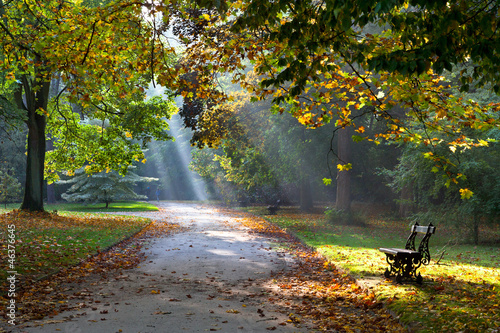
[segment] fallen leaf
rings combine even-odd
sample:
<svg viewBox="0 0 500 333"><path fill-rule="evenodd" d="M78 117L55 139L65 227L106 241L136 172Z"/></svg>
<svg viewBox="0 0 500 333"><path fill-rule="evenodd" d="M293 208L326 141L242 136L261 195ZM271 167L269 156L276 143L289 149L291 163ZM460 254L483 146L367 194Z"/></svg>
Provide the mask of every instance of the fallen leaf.
<svg viewBox="0 0 500 333"><path fill-rule="evenodd" d="M167 312L163 311L157 311L152 314L159 315L171 314L173 312L165 311Z"/></svg>

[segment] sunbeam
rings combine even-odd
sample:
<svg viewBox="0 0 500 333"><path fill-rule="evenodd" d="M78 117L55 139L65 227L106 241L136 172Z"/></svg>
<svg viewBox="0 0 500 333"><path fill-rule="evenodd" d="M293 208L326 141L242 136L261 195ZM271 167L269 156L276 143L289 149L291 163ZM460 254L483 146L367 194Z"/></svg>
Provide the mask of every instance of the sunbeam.
<svg viewBox="0 0 500 333"><path fill-rule="evenodd" d="M187 175L186 179L188 182L187 186L192 190L195 196L195 200L202 201L207 200L207 197L204 182L199 175L189 169L189 164L191 160L191 146L187 137L181 133L182 125L180 117L178 115L174 115L170 121L170 130L175 139L174 148L180 158L181 166L184 174Z"/></svg>
<svg viewBox="0 0 500 333"><path fill-rule="evenodd" d="M169 131L171 136L175 138L175 141L159 142L154 141L150 143L149 150L146 154L148 162L145 167L147 175L152 174L159 178L160 185L154 188L148 188L146 191L150 199L156 198L157 191L159 199L176 200L190 200L203 201L207 200L206 188L205 183L198 174L189 169L191 158L190 134L189 130L184 129L179 115L173 115L169 121ZM151 84L147 92L148 97L159 95L164 95L165 89L160 86L153 87ZM178 106L182 104L182 97L175 100Z"/></svg>

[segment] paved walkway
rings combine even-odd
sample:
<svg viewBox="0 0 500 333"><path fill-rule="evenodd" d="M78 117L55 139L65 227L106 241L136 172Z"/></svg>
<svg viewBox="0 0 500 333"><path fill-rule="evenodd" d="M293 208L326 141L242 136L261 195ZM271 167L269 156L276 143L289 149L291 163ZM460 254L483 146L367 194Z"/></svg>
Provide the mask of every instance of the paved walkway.
<svg viewBox="0 0 500 333"><path fill-rule="evenodd" d="M123 272L121 276L110 276L107 280L78 286L80 295L88 295L82 300L87 306L79 310L63 312L41 326L26 327L16 332L66 332L70 333L127 332L166 332L170 333L185 332L264 332L271 330L278 332L309 332L306 326L298 327L290 323L287 311L267 302L271 290L266 286L272 278L272 273L286 270L292 260L287 254L276 252L264 237L249 234L247 229L241 226L237 217L221 213L214 208L196 204L159 202L160 212L149 212L133 214L168 222L178 223L188 229L168 237L154 239L143 249L149 258L137 268Z"/></svg>

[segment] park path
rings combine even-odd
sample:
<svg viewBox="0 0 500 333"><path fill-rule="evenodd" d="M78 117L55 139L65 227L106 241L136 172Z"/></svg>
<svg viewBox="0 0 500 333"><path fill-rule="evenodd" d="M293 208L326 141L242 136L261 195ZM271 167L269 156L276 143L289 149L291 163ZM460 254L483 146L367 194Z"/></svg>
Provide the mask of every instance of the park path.
<svg viewBox="0 0 500 333"><path fill-rule="evenodd" d="M66 332L70 333L127 332L166 332L170 333L219 331L224 332L265 332L270 329L279 332L310 332L304 322L297 326L290 322L287 310L267 301L272 291L268 286L273 274L287 270L294 261L289 255L272 249L268 239L248 232L239 222L240 217L221 212L216 208L198 204L159 202L160 212L128 213L154 219L163 222L177 223L186 229L166 237L149 239L149 244L143 247L147 259L134 269L123 271L122 275L109 277L103 281L79 285L79 295L92 295L84 299L86 306L78 310L66 311L46 321L43 326L24 327L18 332Z"/></svg>

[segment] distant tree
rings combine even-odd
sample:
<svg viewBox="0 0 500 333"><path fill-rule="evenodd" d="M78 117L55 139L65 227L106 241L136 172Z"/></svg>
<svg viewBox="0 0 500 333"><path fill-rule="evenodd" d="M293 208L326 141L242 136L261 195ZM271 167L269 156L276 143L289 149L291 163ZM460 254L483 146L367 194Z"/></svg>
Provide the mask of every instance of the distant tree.
<svg viewBox="0 0 500 333"><path fill-rule="evenodd" d="M21 183L25 179L26 151L26 139L27 131L20 129L13 129L11 130L2 128L2 124L0 120L0 162L2 166L14 169L14 175Z"/></svg>
<svg viewBox="0 0 500 333"><path fill-rule="evenodd" d="M18 200L20 197L21 189L21 185L19 181L13 176L14 170L4 167L0 168L0 202L4 203L5 207L8 202L12 202Z"/></svg>
<svg viewBox="0 0 500 333"><path fill-rule="evenodd" d="M203 145L205 140L210 142L217 148L209 152L194 152L191 168L203 177L206 182L212 184L212 189L217 189L219 195L228 201L250 201L274 203L278 199L285 201L299 201L301 208L306 211L313 209L313 200L321 197L325 199L320 188L324 188L324 184L315 184L314 179L320 179L327 173L326 158L329 142L331 125L315 131L308 131L289 115L272 115L270 101L251 102L251 95L244 91L238 90L233 92L233 101L218 109L218 113L210 112L203 115L198 122L196 141L198 146Z"/></svg>
<svg viewBox="0 0 500 333"><path fill-rule="evenodd" d="M57 182L63 184L73 184L66 193L62 194L62 199L72 202L97 203L105 203L107 209L110 202L122 200L134 200L147 199L146 195L139 195L133 191L132 186L139 182L149 182L158 181L158 178L142 177L130 171L124 176L120 175L117 171L110 170L88 175L83 168L75 172L76 176L68 180Z"/></svg>
<svg viewBox="0 0 500 333"><path fill-rule="evenodd" d="M421 220L426 219L435 224L444 223L456 223L466 227L469 232L470 239L477 245L480 241L479 231L481 225L485 223L498 223L500 214L500 171L498 167L500 160L500 153L498 145L500 138L500 131L495 129L484 133L479 131L467 134L479 140L496 139L489 146L478 149L465 149L461 151L447 151L441 147L435 149L435 153L445 157L452 162L453 167L448 167L444 172L436 166L436 162L424 157L428 153L425 147L410 145L405 146L398 165L392 170L384 170L383 174L387 175L392 181L388 184L397 192L411 194L402 198L401 205L411 204L413 210ZM459 181L465 188L458 191ZM460 175L460 180L454 179L453 174Z"/></svg>

